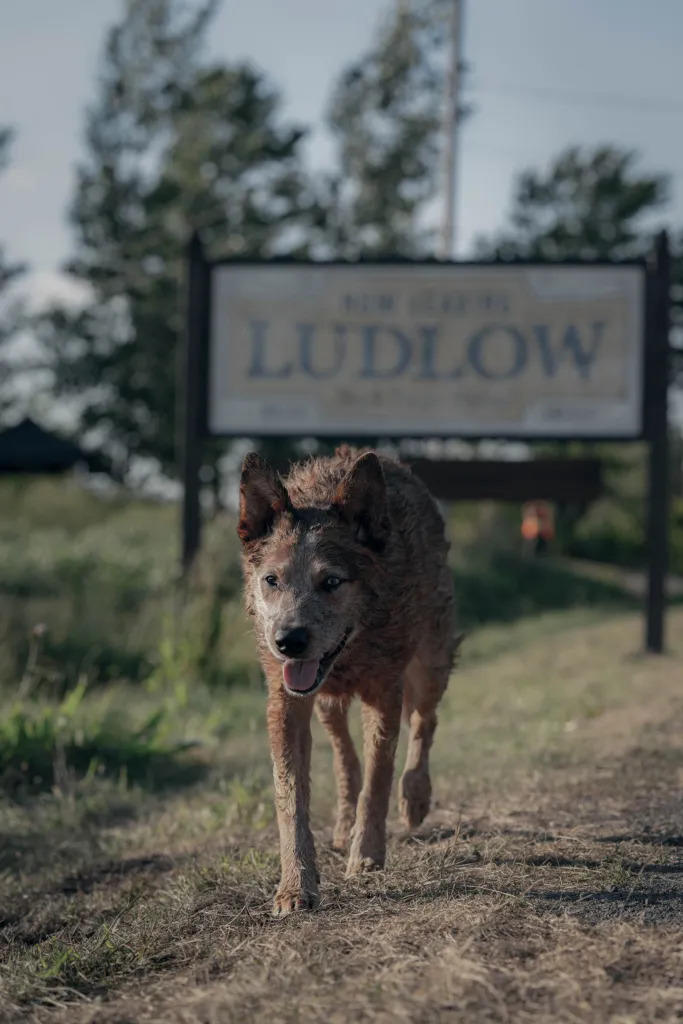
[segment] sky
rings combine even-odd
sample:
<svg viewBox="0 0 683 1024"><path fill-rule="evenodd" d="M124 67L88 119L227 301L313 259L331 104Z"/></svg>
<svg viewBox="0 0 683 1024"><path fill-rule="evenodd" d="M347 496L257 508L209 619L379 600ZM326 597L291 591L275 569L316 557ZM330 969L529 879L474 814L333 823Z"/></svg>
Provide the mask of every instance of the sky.
<svg viewBox="0 0 683 1024"><path fill-rule="evenodd" d="M464 55L469 67L463 97L475 111L461 129L458 150L456 254L467 256L477 235L497 230L504 222L515 174L527 167L543 167L564 145L613 143L640 151L643 169L672 175L671 199L651 226L683 226L683 0L481 0L464 0ZM72 246L67 211L82 145L84 110L93 99L104 34L121 10L121 0L5 0L0 5L0 124L12 124L17 130L11 166L0 179L0 240L11 258L25 260L31 267L20 288L36 306L55 296L77 296L77 290L60 269ZM332 150L322 122L332 83L340 70L368 46L376 28L394 0L225 0L208 36L210 54L228 61L248 59L264 69L285 94L285 114L313 127L308 157L315 168L328 166Z"/></svg>

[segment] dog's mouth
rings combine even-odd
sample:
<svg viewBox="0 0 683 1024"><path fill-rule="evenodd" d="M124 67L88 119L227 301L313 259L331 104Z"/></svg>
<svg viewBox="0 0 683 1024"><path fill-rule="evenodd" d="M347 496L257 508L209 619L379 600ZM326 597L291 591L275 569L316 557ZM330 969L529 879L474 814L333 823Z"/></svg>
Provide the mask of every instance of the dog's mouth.
<svg viewBox="0 0 683 1024"><path fill-rule="evenodd" d="M303 696L312 694L323 684L332 666L346 645L352 631L352 627L348 627L337 646L318 660L302 660L288 659L283 664L283 679L286 690L290 693L297 696Z"/></svg>

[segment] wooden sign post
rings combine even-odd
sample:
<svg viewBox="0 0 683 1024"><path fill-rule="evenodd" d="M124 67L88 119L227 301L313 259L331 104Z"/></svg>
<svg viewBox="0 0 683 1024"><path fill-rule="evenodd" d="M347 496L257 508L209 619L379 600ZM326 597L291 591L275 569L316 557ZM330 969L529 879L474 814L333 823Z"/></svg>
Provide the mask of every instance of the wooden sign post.
<svg viewBox="0 0 683 1024"><path fill-rule="evenodd" d="M199 235L195 232L188 247L187 306L186 340L183 364L183 390L184 394L182 432L183 441L182 448L183 501L182 512L182 565L184 573L188 570L200 545L201 531L200 489L201 447L205 432L205 366L210 296L210 266L205 260Z"/></svg>
<svg viewBox="0 0 683 1024"><path fill-rule="evenodd" d="M646 614L646 651L662 654L664 648L664 629L668 559L669 507L668 436L669 335L670 321L670 254L667 234L663 231L657 238L648 275L646 343L646 371L644 395L644 423L649 446L648 499L648 580Z"/></svg>

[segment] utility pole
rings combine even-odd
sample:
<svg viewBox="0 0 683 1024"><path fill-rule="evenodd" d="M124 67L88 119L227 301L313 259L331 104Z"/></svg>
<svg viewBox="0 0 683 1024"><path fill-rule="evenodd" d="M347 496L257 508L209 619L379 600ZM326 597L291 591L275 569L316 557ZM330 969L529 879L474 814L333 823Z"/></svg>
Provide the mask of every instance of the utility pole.
<svg viewBox="0 0 683 1024"><path fill-rule="evenodd" d="M462 60L462 33L464 0L451 0L452 5L449 20L449 47L447 59L443 122L443 214L438 255L443 260L453 259L455 252L456 226L456 172L460 79Z"/></svg>

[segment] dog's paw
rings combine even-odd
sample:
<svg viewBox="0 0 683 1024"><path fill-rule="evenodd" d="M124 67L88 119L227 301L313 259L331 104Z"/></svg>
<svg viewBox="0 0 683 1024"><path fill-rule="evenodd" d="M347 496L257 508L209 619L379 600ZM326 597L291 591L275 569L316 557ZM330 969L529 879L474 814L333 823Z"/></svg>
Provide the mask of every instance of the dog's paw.
<svg viewBox="0 0 683 1024"><path fill-rule="evenodd" d="M420 825L429 811L431 800L431 784L428 772L409 769L402 776L399 786L399 811L401 819L408 829L414 829Z"/></svg>
<svg viewBox="0 0 683 1024"><path fill-rule="evenodd" d="M274 897L272 915L276 918L283 918L297 911L313 911L319 906L319 894L315 891L286 888L288 889L278 889Z"/></svg>
<svg viewBox="0 0 683 1024"><path fill-rule="evenodd" d="M344 823L341 827L338 823L335 827L332 840L332 848L339 852L344 852L348 850L351 841L352 831L352 824Z"/></svg>
<svg viewBox="0 0 683 1024"><path fill-rule="evenodd" d="M348 850L351 842L356 815L356 808L355 803L345 803L338 811L333 833L332 848L339 852L344 852Z"/></svg>
<svg viewBox="0 0 683 1024"><path fill-rule="evenodd" d="M384 866L384 858L379 856L375 857L371 856L351 856L348 863L345 877L349 878L369 873L383 870Z"/></svg>

